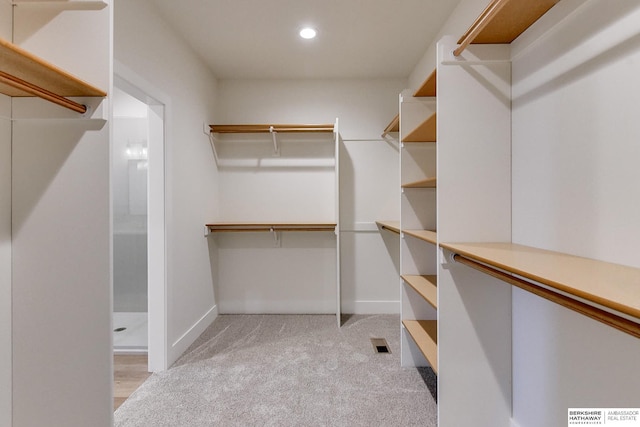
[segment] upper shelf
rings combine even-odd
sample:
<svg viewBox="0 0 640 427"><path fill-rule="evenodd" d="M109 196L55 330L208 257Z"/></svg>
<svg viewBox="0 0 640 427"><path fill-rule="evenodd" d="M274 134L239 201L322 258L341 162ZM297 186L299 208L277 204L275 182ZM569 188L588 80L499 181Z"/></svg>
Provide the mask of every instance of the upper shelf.
<svg viewBox="0 0 640 427"><path fill-rule="evenodd" d="M211 132L216 133L268 133L272 132L285 133L320 133L324 132L329 133L334 132L334 124L228 124L226 125L223 124L219 125L210 125Z"/></svg>
<svg viewBox="0 0 640 427"><path fill-rule="evenodd" d="M0 38L0 93L14 97L37 96L80 113L86 112L86 107L64 97L70 96L105 97L106 92L87 83L46 61L5 40Z"/></svg>
<svg viewBox="0 0 640 427"><path fill-rule="evenodd" d="M436 114L434 113L412 131L406 136L401 141L405 143L426 142L436 142Z"/></svg>
<svg viewBox="0 0 640 427"><path fill-rule="evenodd" d="M12 0L12 5L20 7L47 8L52 8L64 10L99 10L104 9L107 5L104 1L98 0L94 1L88 0Z"/></svg>
<svg viewBox="0 0 640 427"><path fill-rule="evenodd" d="M471 43L482 44L507 44L512 42L560 0L539 0L535 1L525 0L493 0L489 4L467 31L458 41L459 47L453 52L456 57Z"/></svg>
<svg viewBox="0 0 640 427"><path fill-rule="evenodd" d="M462 256L545 285L568 294L640 319L640 269L570 255L511 243L462 243L448 244L442 243L442 247Z"/></svg>
<svg viewBox="0 0 640 427"><path fill-rule="evenodd" d="M432 72L423 83L419 89L414 93L414 97L436 97L436 85L437 79L436 72L435 68Z"/></svg>
<svg viewBox="0 0 640 427"><path fill-rule="evenodd" d="M246 222L230 223L226 222L224 223L211 223L206 225L210 232L258 232L281 231L334 231L337 225L336 223L262 223L252 223Z"/></svg>

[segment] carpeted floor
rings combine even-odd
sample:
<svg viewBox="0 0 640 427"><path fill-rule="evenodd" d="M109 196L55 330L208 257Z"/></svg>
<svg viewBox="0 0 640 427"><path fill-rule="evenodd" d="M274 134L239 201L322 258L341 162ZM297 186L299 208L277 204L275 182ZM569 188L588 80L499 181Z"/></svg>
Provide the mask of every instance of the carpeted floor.
<svg viewBox="0 0 640 427"><path fill-rule="evenodd" d="M115 426L169 426L173 427L226 426L437 426L437 406L435 397L436 377L430 369L400 368L399 317L394 315L352 316L338 329L335 316L291 315L221 315L171 369L151 376L115 413ZM374 353L370 338L386 338L392 354Z"/></svg>

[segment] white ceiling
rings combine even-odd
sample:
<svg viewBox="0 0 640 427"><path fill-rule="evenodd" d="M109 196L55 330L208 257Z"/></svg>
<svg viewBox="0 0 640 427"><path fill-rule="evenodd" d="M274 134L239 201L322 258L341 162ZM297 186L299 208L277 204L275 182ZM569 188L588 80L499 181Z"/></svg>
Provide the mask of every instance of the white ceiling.
<svg viewBox="0 0 640 427"><path fill-rule="evenodd" d="M407 77L421 58L434 37L459 0L175 0L153 0L161 14L210 66L214 74L220 79L239 78L350 78ZM299 29L307 24L319 30L315 40L303 40L298 35Z"/></svg>

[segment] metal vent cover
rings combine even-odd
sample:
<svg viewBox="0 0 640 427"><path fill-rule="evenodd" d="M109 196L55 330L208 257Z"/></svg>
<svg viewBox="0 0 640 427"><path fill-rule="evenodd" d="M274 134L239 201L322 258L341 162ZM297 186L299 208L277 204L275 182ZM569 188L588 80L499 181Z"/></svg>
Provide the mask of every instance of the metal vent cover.
<svg viewBox="0 0 640 427"><path fill-rule="evenodd" d="M382 338L370 338L371 342L373 346L375 353L384 353L388 354L392 352L391 351L387 342L386 339Z"/></svg>

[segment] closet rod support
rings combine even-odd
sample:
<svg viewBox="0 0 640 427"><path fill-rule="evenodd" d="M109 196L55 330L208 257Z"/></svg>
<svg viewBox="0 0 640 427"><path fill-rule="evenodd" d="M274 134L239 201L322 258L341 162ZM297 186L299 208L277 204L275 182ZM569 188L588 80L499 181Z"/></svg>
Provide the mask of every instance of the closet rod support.
<svg viewBox="0 0 640 427"><path fill-rule="evenodd" d="M640 324L631 321L623 317L577 300L535 284L468 258L459 254L454 253L451 258L455 262L465 265L538 296L612 327L640 339Z"/></svg>
<svg viewBox="0 0 640 427"><path fill-rule="evenodd" d="M273 233L274 239L274 247L278 248L281 247L281 239L280 232L275 229L274 227L270 227L270 231Z"/></svg>
<svg viewBox="0 0 640 427"><path fill-rule="evenodd" d="M274 126L270 126L269 128L269 132L271 133L273 141L274 149L274 157L278 157L280 156L280 152L277 140L277 131L275 131Z"/></svg>
<svg viewBox="0 0 640 427"><path fill-rule="evenodd" d="M77 103L24 80L2 71L0 71L0 83L3 83L30 94L74 111L81 114L85 114L87 112L87 108L85 105Z"/></svg>

